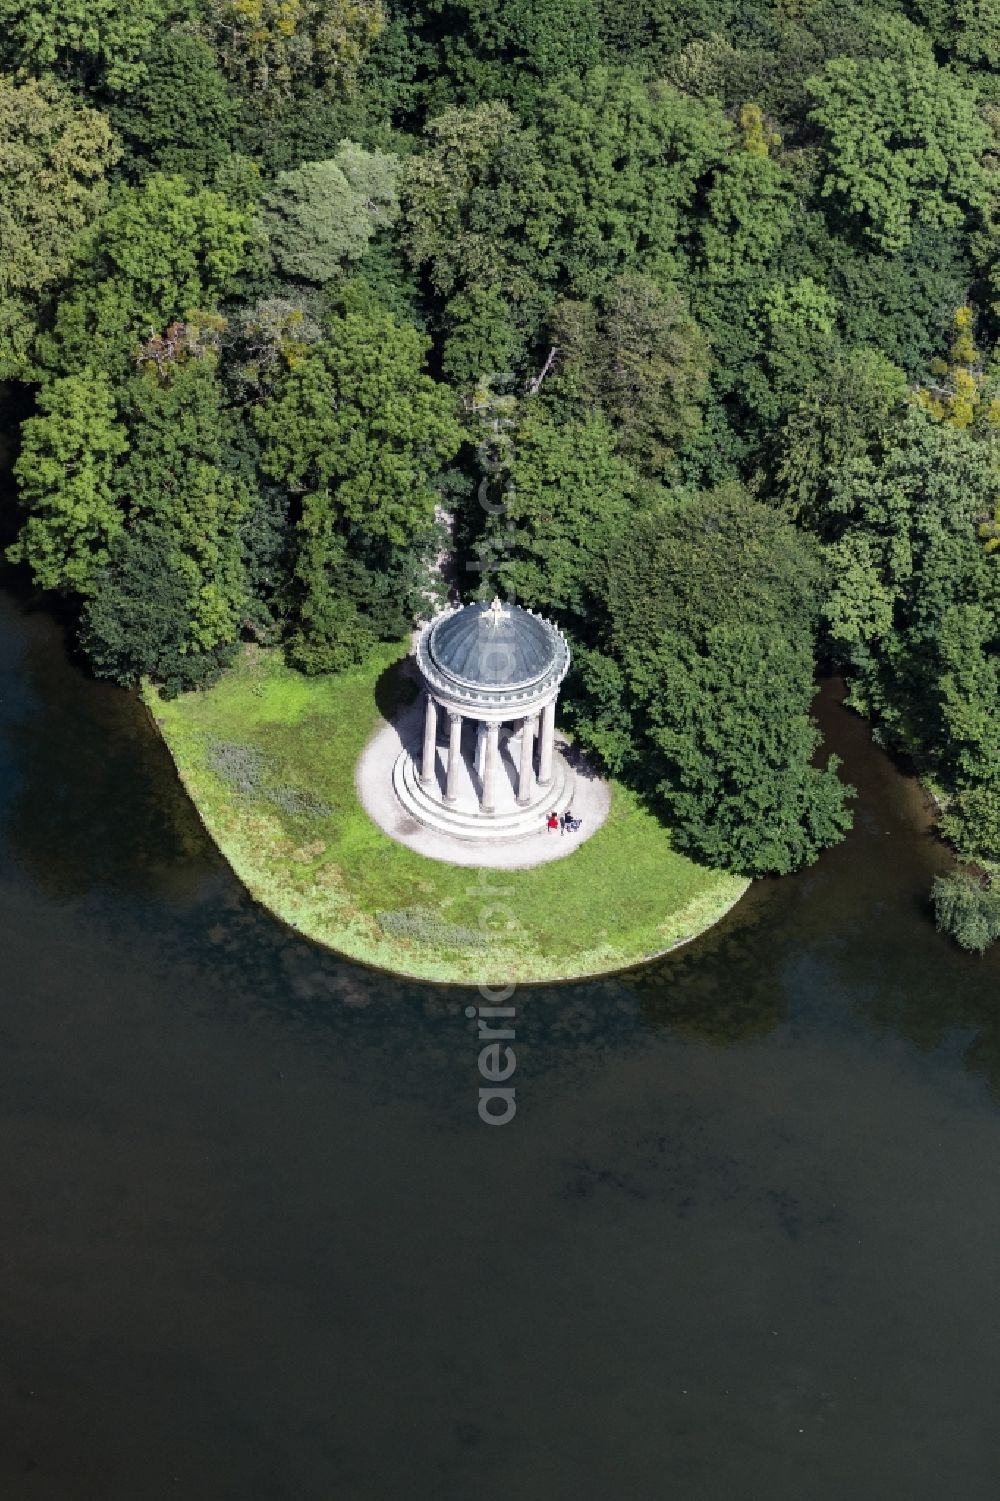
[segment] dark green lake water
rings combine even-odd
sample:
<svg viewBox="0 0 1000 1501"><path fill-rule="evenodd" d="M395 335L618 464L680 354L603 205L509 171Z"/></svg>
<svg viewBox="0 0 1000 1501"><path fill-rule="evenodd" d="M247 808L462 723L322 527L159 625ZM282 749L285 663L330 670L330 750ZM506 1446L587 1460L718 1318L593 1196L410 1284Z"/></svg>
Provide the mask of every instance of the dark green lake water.
<svg viewBox="0 0 1000 1501"><path fill-rule="evenodd" d="M480 1124L471 995L373 975L294 939L251 904L210 846L137 705L70 666L54 622L5 596L0 603L0 1501L661 1501L993 1501L1000 1491L1000 1109L1000 956L969 959L936 935L926 913L927 886L944 857L927 832L920 797L827 690L823 719L861 795L855 834L803 876L760 887L706 939L635 975L516 994L518 1117L502 1130Z"/></svg>

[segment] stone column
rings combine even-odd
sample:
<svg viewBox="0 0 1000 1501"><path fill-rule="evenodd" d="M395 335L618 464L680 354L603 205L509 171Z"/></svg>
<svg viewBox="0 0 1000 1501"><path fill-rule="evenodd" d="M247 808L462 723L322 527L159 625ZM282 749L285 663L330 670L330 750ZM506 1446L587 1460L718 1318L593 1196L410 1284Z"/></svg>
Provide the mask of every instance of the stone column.
<svg viewBox="0 0 1000 1501"><path fill-rule="evenodd" d="M437 703L429 692L426 699L422 763L420 779L424 785L432 785L436 779L437 711Z"/></svg>
<svg viewBox="0 0 1000 1501"><path fill-rule="evenodd" d="M461 752L462 715L455 711L449 711L449 750L445 798L446 802L453 803L458 799L458 774Z"/></svg>
<svg viewBox="0 0 1000 1501"><path fill-rule="evenodd" d="M496 808L496 780L499 755L499 724L489 722L487 729L482 781L483 789L480 807L484 814L492 815Z"/></svg>
<svg viewBox="0 0 1000 1501"><path fill-rule="evenodd" d="M539 756L538 785L543 788L551 784L553 773L554 732L555 722L555 702L554 700L543 707Z"/></svg>
<svg viewBox="0 0 1000 1501"><path fill-rule="evenodd" d="M523 720L521 740L517 802L523 806L529 803L532 795L533 773L533 758L535 731L538 716L532 716Z"/></svg>

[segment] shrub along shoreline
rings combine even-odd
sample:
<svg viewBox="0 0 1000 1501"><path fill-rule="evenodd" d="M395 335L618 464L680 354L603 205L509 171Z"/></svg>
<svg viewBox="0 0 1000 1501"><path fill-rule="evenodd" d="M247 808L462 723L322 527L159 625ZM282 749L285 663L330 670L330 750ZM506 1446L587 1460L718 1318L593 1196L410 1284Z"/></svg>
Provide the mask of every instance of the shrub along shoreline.
<svg viewBox="0 0 1000 1501"><path fill-rule="evenodd" d="M297 932L354 960L417 979L462 984L567 980L631 967L690 940L717 922L749 888L747 879L702 867L671 849L669 834L628 790L615 785L608 823L564 861L501 873L510 926L482 925L490 899L476 869L429 860L390 839L367 817L353 786L356 760L383 713L389 715L413 690L402 669L402 644L377 649L363 667L335 675L306 678L286 666L279 653L249 648L215 686L166 701L148 685L143 694L204 824L233 870L256 900Z"/></svg>

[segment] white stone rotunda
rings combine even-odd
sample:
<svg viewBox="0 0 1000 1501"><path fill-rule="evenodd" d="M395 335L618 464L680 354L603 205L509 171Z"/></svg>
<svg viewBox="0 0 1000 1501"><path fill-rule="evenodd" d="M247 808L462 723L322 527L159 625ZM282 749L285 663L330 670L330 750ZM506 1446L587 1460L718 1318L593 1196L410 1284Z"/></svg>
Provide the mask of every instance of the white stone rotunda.
<svg viewBox="0 0 1000 1501"><path fill-rule="evenodd" d="M393 768L393 785L400 803L416 822L461 840L486 842L519 838L544 828L546 815L571 806L576 777L555 744L555 712L559 691L571 661L567 643L555 626L535 613L494 599L491 605L478 603L442 612L423 630L416 644L416 662L425 686L422 746L402 749Z"/></svg>

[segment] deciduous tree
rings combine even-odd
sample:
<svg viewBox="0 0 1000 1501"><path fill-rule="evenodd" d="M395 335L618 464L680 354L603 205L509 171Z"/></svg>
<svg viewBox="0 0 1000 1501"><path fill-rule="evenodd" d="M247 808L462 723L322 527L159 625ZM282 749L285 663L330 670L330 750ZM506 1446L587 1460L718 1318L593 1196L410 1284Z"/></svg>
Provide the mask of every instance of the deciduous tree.
<svg viewBox="0 0 1000 1501"><path fill-rule="evenodd" d="M315 82L331 93L346 92L354 86L358 69L371 44L384 28L385 16L380 0L266 0L207 0L208 25L226 72L246 94L256 94L267 108L284 100L298 82Z"/></svg>
<svg viewBox="0 0 1000 1501"><path fill-rule="evenodd" d="M65 90L50 80L17 82L0 76L0 378L26 376L31 372L33 340L41 306L71 271L74 242L107 204L106 174L120 154L106 118L96 110L77 104Z"/></svg>
<svg viewBox="0 0 1000 1501"><path fill-rule="evenodd" d="M167 8L163 0L0 0L0 46L14 65L36 74L54 73L66 79L74 77L89 85L102 84L111 90L133 86L145 76L144 53Z"/></svg>
<svg viewBox="0 0 1000 1501"><path fill-rule="evenodd" d="M95 225L79 254L79 268L72 294L60 303L52 336L45 340L43 352L50 367L66 369L90 361L123 367L145 338L195 311L211 311L240 268L250 237L250 211L232 206L222 194L207 188L195 188L183 177L154 174L140 189L120 188L103 218Z"/></svg>
<svg viewBox="0 0 1000 1501"><path fill-rule="evenodd" d="M566 301L557 306L552 330L561 387L602 410L610 420L621 450L650 476L665 478L677 453L697 434L707 396L710 361L707 337L692 316L685 296L674 286L660 287L648 277L631 275L612 280L595 316L591 304Z"/></svg>
<svg viewBox="0 0 1000 1501"><path fill-rule="evenodd" d="M237 103L206 39L188 26L175 25L159 29L144 56L144 76L115 99L111 112L114 124L130 148L134 173L145 177L152 171L179 173L200 186L210 179L230 153L236 121Z"/></svg>
<svg viewBox="0 0 1000 1501"><path fill-rule="evenodd" d="M702 860L757 875L794 869L840 838L850 822L834 760L821 769L812 763L820 738L808 712L813 692L813 646L822 572L815 548L772 509L732 488L722 492L668 499L635 515L614 540L597 575L599 640L583 653L574 718L580 738L599 752L610 751L626 776L660 804L678 844Z"/></svg>
<svg viewBox="0 0 1000 1501"><path fill-rule="evenodd" d="M582 617L587 613L595 570L611 539L641 497L641 486L635 470L616 452L613 432L600 412L562 422L537 399L526 402L515 431L509 490L505 493L505 509L497 524L506 533L510 559L501 576L515 596L534 607Z"/></svg>
<svg viewBox="0 0 1000 1501"><path fill-rule="evenodd" d="M18 540L7 554L12 561L27 563L39 587L69 593L85 594L92 588L95 569L107 562L110 545L123 529L125 519L115 483L117 464L127 450L126 432L118 417L112 386L99 371L88 370L54 381L39 393L37 414L23 423L21 453L15 467L20 503L27 514Z"/></svg>
<svg viewBox="0 0 1000 1501"><path fill-rule="evenodd" d="M281 173L261 198L262 220L276 264L286 276L321 285L342 274L348 265L364 255L374 234L392 223L398 211L398 186L401 168L398 159L386 153L369 151L345 140L334 159L305 163L294 171Z"/></svg>
<svg viewBox="0 0 1000 1501"><path fill-rule="evenodd" d="M915 224L960 225L970 213L986 210L990 188L981 162L991 137L976 107L975 95L949 70L938 66L927 46L906 55L861 60L833 57L809 84L815 104L810 118L821 131L827 160L822 194L847 212L873 244L890 251L906 246Z"/></svg>
<svg viewBox="0 0 1000 1501"><path fill-rule="evenodd" d="M256 414L264 471L303 496L297 534L291 658L308 671L332 670L358 658L375 636L401 629L417 597L424 557L431 545L440 476L463 440L450 393L424 372L427 343L413 328L401 326L391 318L346 314L330 321L327 338L294 364Z"/></svg>
<svg viewBox="0 0 1000 1501"><path fill-rule="evenodd" d="M116 487L132 523L149 522L169 546L173 570L186 582L188 594L187 650L204 653L237 640L246 610L246 583L243 566L243 529L253 500L246 484L228 462L228 419L223 408L223 392L209 357L184 360L163 373L150 370L132 378L125 391L130 435L130 453L116 476Z"/></svg>
<svg viewBox="0 0 1000 1501"><path fill-rule="evenodd" d="M598 67L582 77L569 76L541 95L536 112L548 209L553 216L551 253L571 295L594 297L614 275L642 271L660 282L671 281L683 265L678 246L685 229L685 217L725 149L728 133L718 108L686 97L667 83L649 81L629 70Z"/></svg>
<svg viewBox="0 0 1000 1501"><path fill-rule="evenodd" d="M329 489L337 516L397 545L405 545L415 530L427 525L433 517L436 475L456 453L462 439L451 394L425 374L426 341L415 329L399 325L389 316L370 320L351 314L331 320L326 338L292 367L272 398L257 410L256 425L263 442L263 470L301 493Z"/></svg>

